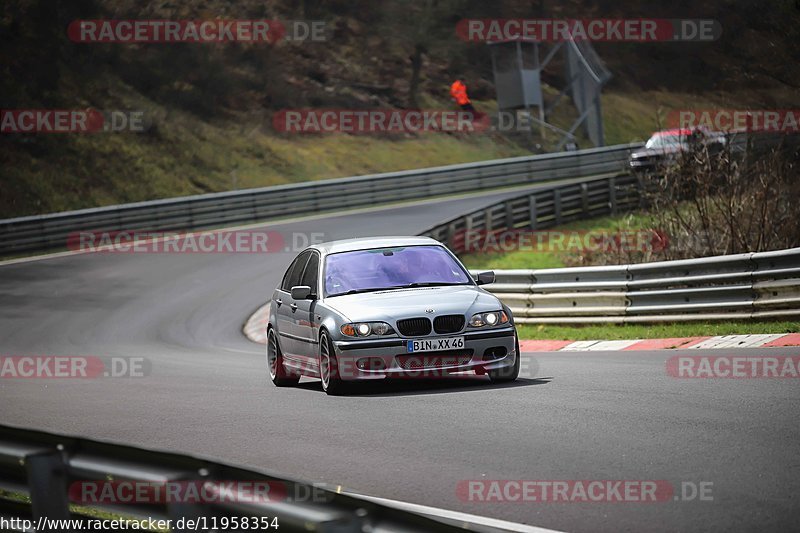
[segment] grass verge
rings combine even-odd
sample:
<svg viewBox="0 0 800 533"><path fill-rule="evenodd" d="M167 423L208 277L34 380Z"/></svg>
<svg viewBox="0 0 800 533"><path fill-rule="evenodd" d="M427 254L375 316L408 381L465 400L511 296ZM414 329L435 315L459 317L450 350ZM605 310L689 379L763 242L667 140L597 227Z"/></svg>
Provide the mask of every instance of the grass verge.
<svg viewBox="0 0 800 533"><path fill-rule="evenodd" d="M579 247L580 242L568 240L574 236L582 239L587 233L600 234L614 234L652 228L651 219L646 213L633 213L624 215L612 216L574 222L545 230L545 236L564 235L565 239L561 242L554 240L534 241L536 245L519 249L510 249L500 242L495 246L487 240L486 251L460 255L460 259L469 269L533 269L591 265L594 258L590 251ZM620 259L628 259L629 255L620 255ZM504 248L509 251L493 251ZM604 264L607 256L601 258ZM619 263L629 262L624 260Z"/></svg>
<svg viewBox="0 0 800 533"><path fill-rule="evenodd" d="M520 338L524 340L618 340L641 339L676 338L741 334L767 334L800 333L800 322L776 321L726 321L724 322L705 322L646 324L628 324L624 325L602 324L581 326L544 324L540 325L523 324L517 325Z"/></svg>

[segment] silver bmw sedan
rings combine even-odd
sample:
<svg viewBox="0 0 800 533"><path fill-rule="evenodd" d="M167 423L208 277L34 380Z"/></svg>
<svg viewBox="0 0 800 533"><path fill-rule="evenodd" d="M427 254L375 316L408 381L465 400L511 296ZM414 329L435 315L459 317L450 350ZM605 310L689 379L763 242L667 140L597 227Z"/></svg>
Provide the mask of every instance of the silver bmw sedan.
<svg viewBox="0 0 800 533"><path fill-rule="evenodd" d="M272 296L267 331L267 360L270 377L276 386L295 385L302 375L320 378L323 390L330 395L344 393L351 382L402 377L443 377L461 373L487 375L494 382L513 381L518 377L520 366L519 345L511 311L500 300L479 286L494 282L494 272L483 272L473 279L455 255L438 241L425 237L382 237L343 240L314 245L301 252L292 262Z"/></svg>

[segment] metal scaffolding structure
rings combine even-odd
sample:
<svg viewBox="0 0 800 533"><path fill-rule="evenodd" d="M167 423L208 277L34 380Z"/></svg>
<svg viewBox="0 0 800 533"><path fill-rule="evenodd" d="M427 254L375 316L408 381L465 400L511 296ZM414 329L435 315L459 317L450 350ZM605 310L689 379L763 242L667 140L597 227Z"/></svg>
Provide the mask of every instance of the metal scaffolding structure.
<svg viewBox="0 0 800 533"><path fill-rule="evenodd" d="M556 148L561 149L569 142L575 142L575 133L581 126L586 135L595 146L604 146L604 138L600 95L603 87L612 76L588 41L571 40L553 45L541 59L542 42L525 39L490 42L493 73L499 111L504 112L516 112L523 110L531 123L538 125L543 137L546 131L552 131L562 136ZM564 86L552 102L545 104L542 88L541 73L560 52L563 63ZM569 94L579 116L566 131L548 122L548 118L565 94ZM536 117L532 113L532 108L537 108Z"/></svg>

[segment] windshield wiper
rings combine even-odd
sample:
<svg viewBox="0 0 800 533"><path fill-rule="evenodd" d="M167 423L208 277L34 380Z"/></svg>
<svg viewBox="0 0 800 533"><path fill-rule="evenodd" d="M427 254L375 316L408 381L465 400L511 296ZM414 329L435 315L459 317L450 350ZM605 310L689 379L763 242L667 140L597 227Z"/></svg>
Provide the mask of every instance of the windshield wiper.
<svg viewBox="0 0 800 533"><path fill-rule="evenodd" d="M467 283L447 282L413 282L409 284L393 286L353 289L340 293L330 295L330 297L344 295L349 295L363 293L401 289L425 287L442 286L467 285Z"/></svg>
<svg viewBox="0 0 800 533"><path fill-rule="evenodd" d="M379 291L388 290L394 289L405 288L405 286L391 286L389 287L377 287L369 288L353 289L340 293L335 294L330 296L347 295Z"/></svg>

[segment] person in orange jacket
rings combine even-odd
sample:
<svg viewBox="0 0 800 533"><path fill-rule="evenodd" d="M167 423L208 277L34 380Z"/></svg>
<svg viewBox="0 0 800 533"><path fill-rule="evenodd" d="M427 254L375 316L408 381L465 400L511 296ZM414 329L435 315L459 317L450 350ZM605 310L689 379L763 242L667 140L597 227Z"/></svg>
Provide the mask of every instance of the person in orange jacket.
<svg viewBox="0 0 800 533"><path fill-rule="evenodd" d="M459 76L452 84L450 88L450 93L452 97L461 108L465 111L475 112L467 93L467 89L463 77Z"/></svg>

